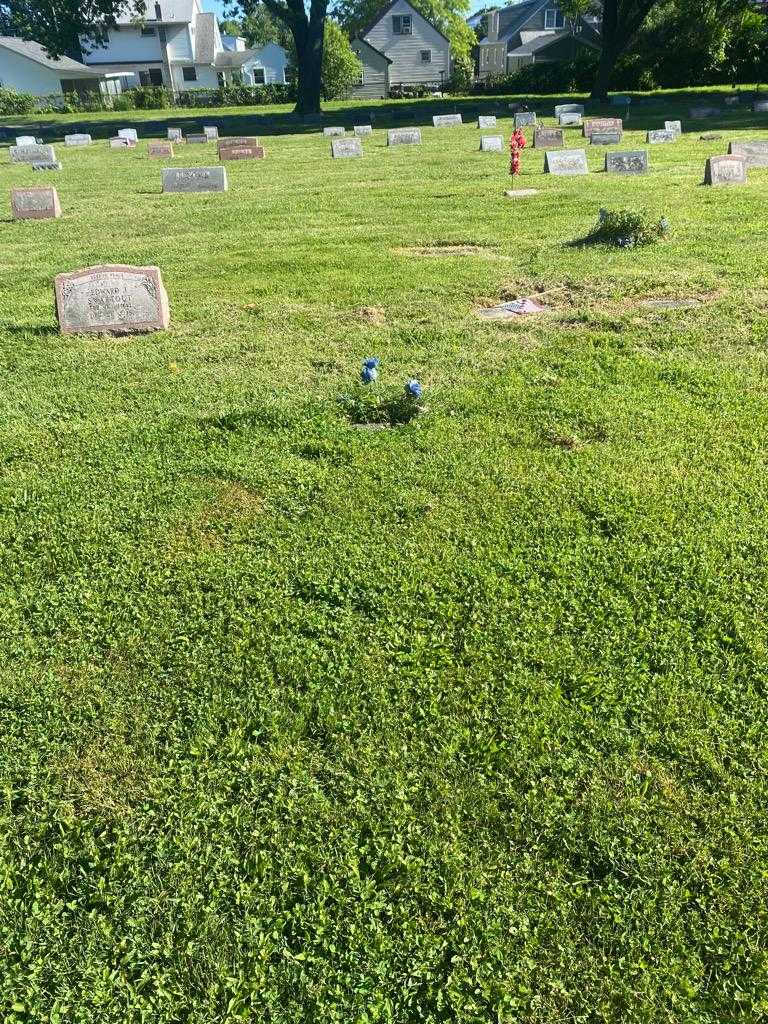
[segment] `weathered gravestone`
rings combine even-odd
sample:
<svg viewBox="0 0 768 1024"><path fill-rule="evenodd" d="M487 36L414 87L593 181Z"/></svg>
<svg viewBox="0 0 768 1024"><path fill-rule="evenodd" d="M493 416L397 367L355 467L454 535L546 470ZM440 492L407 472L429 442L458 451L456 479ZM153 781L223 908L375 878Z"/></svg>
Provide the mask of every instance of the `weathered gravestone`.
<svg viewBox="0 0 768 1024"><path fill-rule="evenodd" d="M723 138L722 134L718 132L707 132L700 135L699 138L702 141L717 141Z"/></svg>
<svg viewBox="0 0 768 1024"><path fill-rule="evenodd" d="M497 119L495 115L479 115L478 118L477 127L480 129L495 128L497 124Z"/></svg>
<svg viewBox="0 0 768 1024"><path fill-rule="evenodd" d="M503 136L481 136L480 143L480 151L487 152L504 152L504 140Z"/></svg>
<svg viewBox="0 0 768 1024"><path fill-rule="evenodd" d="M744 159L747 167L764 167L768 166L768 140L755 140L753 141L734 141L730 142L728 152L729 155L740 157Z"/></svg>
<svg viewBox="0 0 768 1024"><path fill-rule="evenodd" d="M576 114L582 117L585 111L585 107L580 104L567 103L555 105L554 110L555 117L559 117L564 114Z"/></svg>
<svg viewBox="0 0 768 1024"><path fill-rule="evenodd" d="M363 157L362 145L360 139L356 138L332 139L331 144L332 158L340 158Z"/></svg>
<svg viewBox="0 0 768 1024"><path fill-rule="evenodd" d="M338 126L333 126L329 127L323 127L323 135L326 137L342 137L345 135L345 131L344 127Z"/></svg>
<svg viewBox="0 0 768 1024"><path fill-rule="evenodd" d="M680 120L666 120L664 124L665 131L671 131L675 132L679 135L682 134L682 124Z"/></svg>
<svg viewBox="0 0 768 1024"><path fill-rule="evenodd" d="M535 126L537 123L537 116L535 112L532 112L519 112L514 115L514 127L517 129L529 126Z"/></svg>
<svg viewBox="0 0 768 1024"><path fill-rule="evenodd" d="M768 100L755 100L753 104L753 112L768 112Z"/></svg>
<svg viewBox="0 0 768 1024"><path fill-rule="evenodd" d="M22 146L37 145L37 139L33 136L23 135L25 136L17 136L15 140L16 146Z"/></svg>
<svg viewBox="0 0 768 1024"><path fill-rule="evenodd" d="M534 133L534 148L556 149L564 147L564 137L562 129L543 128L537 127Z"/></svg>
<svg viewBox="0 0 768 1024"><path fill-rule="evenodd" d="M181 128L167 128L167 137L168 141L173 142L179 143L183 142L183 134Z"/></svg>
<svg viewBox="0 0 768 1024"><path fill-rule="evenodd" d="M623 121L619 118L592 118L584 121L583 128L583 136L588 139L595 132L599 133L611 131L623 131Z"/></svg>
<svg viewBox="0 0 768 1024"><path fill-rule="evenodd" d="M228 190L228 184L226 169L220 166L215 167L169 168L162 168L162 192L167 193L190 193L223 192Z"/></svg>
<svg viewBox="0 0 768 1024"><path fill-rule="evenodd" d="M127 128L118 130L117 136L121 138L133 140L134 142L138 142L138 135L136 130L131 128Z"/></svg>
<svg viewBox="0 0 768 1024"><path fill-rule="evenodd" d="M61 333L105 333L124 334L166 329L169 324L169 307L159 268L122 265L101 265L55 276L56 309Z"/></svg>
<svg viewBox="0 0 768 1024"><path fill-rule="evenodd" d="M353 128L355 136L359 137L363 137L371 135L373 130L372 125L368 124L366 125L355 125Z"/></svg>
<svg viewBox="0 0 768 1024"><path fill-rule="evenodd" d="M711 117L719 116L723 113L719 108L708 106L699 106L695 107L691 107L689 112L692 119L703 119Z"/></svg>
<svg viewBox="0 0 768 1024"><path fill-rule="evenodd" d="M454 114L434 115L432 119L434 127L445 127L462 126L462 114Z"/></svg>
<svg viewBox="0 0 768 1024"><path fill-rule="evenodd" d="M605 173L624 175L634 175L647 173L649 164L647 151L616 151L605 154Z"/></svg>
<svg viewBox="0 0 768 1024"><path fill-rule="evenodd" d="M56 160L57 161L44 161L34 162L30 165L33 172L54 171L58 171L62 170L62 165L60 161Z"/></svg>
<svg viewBox="0 0 768 1024"><path fill-rule="evenodd" d="M20 187L11 189L11 204L13 219L44 219L57 218L61 217L61 212L57 190L53 187Z"/></svg>
<svg viewBox="0 0 768 1024"><path fill-rule="evenodd" d="M203 126L203 133L209 141L213 141L218 139L219 135L218 127L214 126Z"/></svg>
<svg viewBox="0 0 768 1024"><path fill-rule="evenodd" d="M137 144L136 140L123 137L114 137L109 139L109 144L110 148L125 149L136 148Z"/></svg>
<svg viewBox="0 0 768 1024"><path fill-rule="evenodd" d="M65 134L64 141L66 146L79 147L92 145L92 136L89 134L83 133Z"/></svg>
<svg viewBox="0 0 768 1024"><path fill-rule="evenodd" d="M218 150L219 161L233 161L255 159L263 159L265 154L264 148L259 145L232 145L220 143Z"/></svg>
<svg viewBox="0 0 768 1024"><path fill-rule="evenodd" d="M544 172L560 176L582 175L588 173L588 168L585 150L564 150L548 152L545 155Z"/></svg>
<svg viewBox="0 0 768 1024"><path fill-rule="evenodd" d="M617 130L593 131L589 137L591 145L615 145L622 143L623 133Z"/></svg>
<svg viewBox="0 0 768 1024"><path fill-rule="evenodd" d="M211 140L204 134L197 133L193 134L186 135L186 142L189 144L199 144L203 145L208 143Z"/></svg>
<svg viewBox="0 0 768 1024"><path fill-rule="evenodd" d="M665 129L653 130L648 130L646 140L647 144L654 144L673 143L677 141L679 134L676 130Z"/></svg>
<svg viewBox="0 0 768 1024"><path fill-rule="evenodd" d="M704 185L726 185L747 184L747 167L746 162L742 157L732 156L716 156L708 159L706 163Z"/></svg>
<svg viewBox="0 0 768 1024"><path fill-rule="evenodd" d="M153 159L160 158L174 158L174 153L173 146L170 142L156 141L151 141L148 146L148 157Z"/></svg>
<svg viewBox="0 0 768 1024"><path fill-rule="evenodd" d="M257 137L227 137L218 139L218 145L219 151L221 148L242 147L258 147L260 144Z"/></svg>
<svg viewBox="0 0 768 1024"><path fill-rule="evenodd" d="M557 119L560 127L582 127L582 114L565 112L559 115Z"/></svg>
<svg viewBox="0 0 768 1024"><path fill-rule="evenodd" d="M418 128L402 128L398 129L389 129L387 132L387 146L402 145L416 145L422 143L421 130Z"/></svg>
<svg viewBox="0 0 768 1024"><path fill-rule="evenodd" d="M9 147L10 158L12 162L29 163L36 163L40 162L51 163L56 162L56 157L54 147L50 145L44 145L31 144L22 146L13 146Z"/></svg>

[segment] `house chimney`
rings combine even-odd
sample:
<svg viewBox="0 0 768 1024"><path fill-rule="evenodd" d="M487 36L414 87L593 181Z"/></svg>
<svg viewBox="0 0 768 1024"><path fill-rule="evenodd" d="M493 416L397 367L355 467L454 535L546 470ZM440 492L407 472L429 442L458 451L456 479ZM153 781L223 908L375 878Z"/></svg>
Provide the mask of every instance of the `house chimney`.
<svg viewBox="0 0 768 1024"><path fill-rule="evenodd" d="M499 9L492 9L487 12L487 37L488 41L494 42L498 40L499 26Z"/></svg>
<svg viewBox="0 0 768 1024"><path fill-rule="evenodd" d="M155 2L154 6L155 14L155 18L158 22L162 20L162 14L161 5L159 2Z"/></svg>

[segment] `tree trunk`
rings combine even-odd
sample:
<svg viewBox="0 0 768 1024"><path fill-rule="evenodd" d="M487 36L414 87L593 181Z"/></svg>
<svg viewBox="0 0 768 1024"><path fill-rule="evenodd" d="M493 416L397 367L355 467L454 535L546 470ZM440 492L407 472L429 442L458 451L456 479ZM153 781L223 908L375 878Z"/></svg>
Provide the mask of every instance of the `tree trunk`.
<svg viewBox="0 0 768 1024"><path fill-rule="evenodd" d="M294 33L298 62L297 100L295 113L301 116L321 113L321 97L324 21L324 17L319 19L311 18Z"/></svg>
<svg viewBox="0 0 768 1024"><path fill-rule="evenodd" d="M604 101L607 100L610 80L614 70L619 54L614 47L610 46L606 43L602 48L597 72L591 95L592 100Z"/></svg>

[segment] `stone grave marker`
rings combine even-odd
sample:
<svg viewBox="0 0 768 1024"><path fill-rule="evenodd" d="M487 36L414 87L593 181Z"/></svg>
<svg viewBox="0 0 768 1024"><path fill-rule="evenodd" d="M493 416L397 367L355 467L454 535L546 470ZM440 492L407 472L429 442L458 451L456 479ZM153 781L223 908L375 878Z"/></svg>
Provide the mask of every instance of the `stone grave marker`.
<svg viewBox="0 0 768 1024"><path fill-rule="evenodd" d="M673 143L677 141L679 134L676 130L665 129L653 130L648 130L646 140L647 144L654 144Z"/></svg>
<svg viewBox="0 0 768 1024"><path fill-rule="evenodd" d="M56 160L57 161L37 161L30 164L31 168L33 172L52 171L58 171L62 170L62 165L60 161Z"/></svg>
<svg viewBox="0 0 768 1024"><path fill-rule="evenodd" d="M747 167L745 159L741 157L727 155L711 157L707 160L705 168L705 177L704 184L712 186L746 184L747 180Z"/></svg>
<svg viewBox="0 0 768 1024"><path fill-rule="evenodd" d="M110 148L122 149L131 148L137 148L137 143L135 140L123 137L114 137L109 139L109 144Z"/></svg>
<svg viewBox="0 0 768 1024"><path fill-rule="evenodd" d="M174 158L173 144L168 141L151 141L148 146L148 157L152 159L163 158Z"/></svg>
<svg viewBox="0 0 768 1024"><path fill-rule="evenodd" d="M585 111L585 107L582 104L566 103L564 104L559 104L554 106L554 115L558 118L564 114L576 114L582 117Z"/></svg>
<svg viewBox="0 0 768 1024"><path fill-rule="evenodd" d="M218 148L241 147L256 147L260 145L259 141L257 137L226 137L218 139Z"/></svg>
<svg viewBox="0 0 768 1024"><path fill-rule="evenodd" d="M564 137L562 129L558 128L557 129L537 127L534 133L534 148L555 149L563 148L564 144Z"/></svg>
<svg viewBox="0 0 768 1024"><path fill-rule="evenodd" d="M497 124L497 117L494 115L478 115L477 127L480 129L495 128Z"/></svg>
<svg viewBox="0 0 768 1024"><path fill-rule="evenodd" d="M198 144L202 145L206 144L210 141L206 135L197 133L195 134L190 134L186 136L186 142L189 144Z"/></svg>
<svg viewBox="0 0 768 1024"><path fill-rule="evenodd" d="M722 139L723 137L722 133L716 132L708 132L700 135L699 137L700 141L717 141Z"/></svg>
<svg viewBox="0 0 768 1024"><path fill-rule="evenodd" d="M432 119L434 127L450 127L462 125L462 115L459 113L453 114L434 115Z"/></svg>
<svg viewBox="0 0 768 1024"><path fill-rule="evenodd" d="M529 126L536 126L537 122L537 117L535 112L519 112L514 115L514 127L517 129Z"/></svg>
<svg viewBox="0 0 768 1024"><path fill-rule="evenodd" d="M691 107L689 112L692 119L704 119L721 115L722 111L718 108L710 106L698 106L694 107Z"/></svg>
<svg viewBox="0 0 768 1024"><path fill-rule="evenodd" d="M340 138L332 139L331 144L332 157L335 159L340 158L344 158L363 157L362 145L359 137L353 138Z"/></svg>
<svg viewBox="0 0 768 1024"><path fill-rule="evenodd" d="M116 135L121 138L133 140L134 142L138 142L138 137L137 130L131 128L119 129Z"/></svg>
<svg viewBox="0 0 768 1024"><path fill-rule="evenodd" d="M56 161L56 157L54 147L50 145L29 144L22 146L13 146L9 147L10 158L12 162L23 163L35 163L39 162L52 163Z"/></svg>
<svg viewBox="0 0 768 1024"><path fill-rule="evenodd" d="M169 307L159 268L122 265L100 265L68 273L58 274L55 279L56 310L61 334L86 333L104 333L125 334L166 329L169 325Z"/></svg>
<svg viewBox="0 0 768 1024"><path fill-rule="evenodd" d="M583 121L583 137L590 138L593 132L601 133L608 131L623 131L623 121L619 118L594 118Z"/></svg>
<svg viewBox="0 0 768 1024"><path fill-rule="evenodd" d="M587 174L588 168L585 150L564 150L548 152L545 155L544 172L560 176L567 176Z"/></svg>
<svg viewBox="0 0 768 1024"><path fill-rule="evenodd" d="M675 132L679 135L682 134L682 124L680 120L666 120L664 123L664 127L666 131L671 131Z"/></svg>
<svg viewBox="0 0 768 1024"><path fill-rule="evenodd" d="M11 188L11 203L13 219L55 219L61 217L61 210L57 190L50 187L27 187Z"/></svg>
<svg viewBox="0 0 768 1024"><path fill-rule="evenodd" d="M647 151L617 151L606 153L605 160L605 173L624 175L635 175L647 173L649 164Z"/></svg>
<svg viewBox="0 0 768 1024"><path fill-rule="evenodd" d="M216 141L219 137L219 132L218 127L214 126L203 126L203 133L209 141Z"/></svg>
<svg viewBox="0 0 768 1024"><path fill-rule="evenodd" d="M37 145L37 139L33 136L23 135L25 136L17 136L15 140L15 144L19 147L24 146Z"/></svg>
<svg viewBox="0 0 768 1024"><path fill-rule="evenodd" d="M768 100L755 100L753 104L753 112L768 112Z"/></svg>
<svg viewBox="0 0 768 1024"><path fill-rule="evenodd" d="M558 123L560 127L582 127L583 123L581 114L570 112L566 112L558 115Z"/></svg>
<svg viewBox="0 0 768 1024"><path fill-rule="evenodd" d="M422 143L421 130L418 128L402 128L398 129L389 129L387 132L387 146L404 145L417 145Z"/></svg>
<svg viewBox="0 0 768 1024"><path fill-rule="evenodd" d="M372 134L372 125L367 124L365 125L355 125L353 129L355 136L360 137L364 137L368 136Z"/></svg>
<svg viewBox="0 0 768 1024"><path fill-rule="evenodd" d="M220 161L233 161L255 159L263 159L265 154L264 148L258 144L238 145L223 144L223 142L219 144L218 155Z"/></svg>
<svg viewBox="0 0 768 1024"><path fill-rule="evenodd" d="M226 168L219 166L214 167L168 168L162 168L162 193L190 193L223 192L228 190L228 182Z"/></svg>
<svg viewBox="0 0 768 1024"><path fill-rule="evenodd" d="M756 140L752 141L734 141L730 142L728 152L729 155L741 157L745 160L747 167L768 167L768 140Z"/></svg>
<svg viewBox="0 0 768 1024"><path fill-rule="evenodd" d="M617 130L609 130L605 131L595 131L589 136L591 145L614 145L622 143L623 133Z"/></svg>
<svg viewBox="0 0 768 1024"><path fill-rule="evenodd" d="M79 147L92 145L92 136L89 134L83 133L65 134L64 141L66 146Z"/></svg>
<svg viewBox="0 0 768 1024"><path fill-rule="evenodd" d="M323 135L330 138L337 137L342 137L345 135L345 131L344 127L338 126L333 126L329 127L323 127Z"/></svg>
<svg viewBox="0 0 768 1024"><path fill-rule="evenodd" d="M183 142L183 134L181 128L171 128L173 127L167 129L167 137L168 141L172 142L179 143Z"/></svg>
<svg viewBox="0 0 768 1024"><path fill-rule="evenodd" d="M504 152L504 140L503 136L493 136L483 135L480 140L480 151L487 152Z"/></svg>
<svg viewBox="0 0 768 1024"><path fill-rule="evenodd" d="M733 107L739 105L740 101L739 94L735 95L731 95L724 98L724 104L729 107Z"/></svg>

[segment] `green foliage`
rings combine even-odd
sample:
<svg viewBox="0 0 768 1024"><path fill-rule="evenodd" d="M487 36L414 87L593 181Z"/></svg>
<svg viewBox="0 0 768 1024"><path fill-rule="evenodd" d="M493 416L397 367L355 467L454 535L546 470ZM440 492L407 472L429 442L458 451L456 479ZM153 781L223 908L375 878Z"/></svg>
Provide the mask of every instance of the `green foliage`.
<svg viewBox="0 0 768 1024"><path fill-rule="evenodd" d="M402 388L384 387L376 383L366 384L357 384L351 393L343 396L340 401L341 408L352 424L359 425L401 426L411 422L423 412L423 408L417 399L405 393Z"/></svg>
<svg viewBox="0 0 768 1024"><path fill-rule="evenodd" d="M123 13L135 14L137 18L142 17L147 9L144 0L0 0L0 35L14 35L40 42L53 57L81 52L81 41L87 50L88 45L96 45L105 39L108 29L114 26L116 15Z"/></svg>
<svg viewBox="0 0 768 1024"><path fill-rule="evenodd" d="M657 241L668 233L669 227L666 218L655 218L646 211L639 211L624 209L613 211L601 209L597 224L584 242L592 244L608 244L628 248L648 245Z"/></svg>
<svg viewBox="0 0 768 1024"><path fill-rule="evenodd" d="M361 62L351 48L349 40L338 24L327 18L325 25L322 70L322 85L325 99L333 99L346 95L352 85L359 81L362 68Z"/></svg>
<svg viewBox="0 0 768 1024"><path fill-rule="evenodd" d="M564 95L570 92L584 92L589 90L594 80L597 64L597 57L583 56L573 61L525 65L512 75L491 77L476 84L473 91L496 95L510 93L531 93Z"/></svg>
<svg viewBox="0 0 768 1024"><path fill-rule="evenodd" d="M36 109L37 103L36 97L30 94L19 92L13 89L5 87L0 87L0 115L19 115L30 114Z"/></svg>
<svg viewBox="0 0 768 1024"><path fill-rule="evenodd" d="M129 91L134 103L135 109L139 110L144 109L159 109L171 107L173 104L173 99L172 95L168 89L162 86L141 86Z"/></svg>
<svg viewBox="0 0 768 1024"><path fill-rule="evenodd" d="M231 85L212 90L201 89L185 90L176 97L175 106L180 107L263 106L278 103L292 102L295 98L295 85L291 84L274 83L261 86Z"/></svg>

